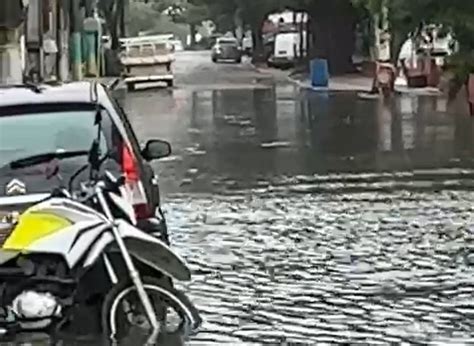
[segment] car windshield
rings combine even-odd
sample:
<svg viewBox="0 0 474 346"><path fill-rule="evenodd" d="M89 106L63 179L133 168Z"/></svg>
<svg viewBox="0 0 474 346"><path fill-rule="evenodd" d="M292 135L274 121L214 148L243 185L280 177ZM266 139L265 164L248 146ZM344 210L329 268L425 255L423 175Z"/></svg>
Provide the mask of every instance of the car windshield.
<svg viewBox="0 0 474 346"><path fill-rule="evenodd" d="M68 110L54 111L32 112L20 114L16 113L4 115L0 112L0 167L5 165L12 161L35 155L58 151L58 150L71 151L76 151L89 150L92 142L97 136L97 127L94 123L95 119L95 110ZM101 137L101 152L107 152L109 145L107 142L106 128L103 128L103 134ZM109 118L103 116L103 120Z"/></svg>

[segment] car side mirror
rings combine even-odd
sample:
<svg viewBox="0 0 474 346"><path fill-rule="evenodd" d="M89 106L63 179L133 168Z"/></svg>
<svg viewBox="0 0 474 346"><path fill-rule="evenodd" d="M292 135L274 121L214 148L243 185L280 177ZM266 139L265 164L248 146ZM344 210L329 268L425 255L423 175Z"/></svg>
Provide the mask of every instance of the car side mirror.
<svg viewBox="0 0 474 346"><path fill-rule="evenodd" d="M149 140L146 144L142 151L142 156L146 161L150 161L159 159L167 157L171 155L172 151L170 143L162 140Z"/></svg>

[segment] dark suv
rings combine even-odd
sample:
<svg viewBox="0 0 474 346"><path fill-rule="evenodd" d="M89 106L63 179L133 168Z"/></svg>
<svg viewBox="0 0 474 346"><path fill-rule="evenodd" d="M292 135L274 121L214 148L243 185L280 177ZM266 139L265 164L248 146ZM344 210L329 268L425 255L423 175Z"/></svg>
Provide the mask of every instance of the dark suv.
<svg viewBox="0 0 474 346"><path fill-rule="evenodd" d="M171 155L171 148L168 142L156 140L149 141L144 147L140 145L125 114L106 86L93 82L77 82L52 86L48 85L25 85L0 87L0 222L12 222L15 216L29 206L47 197L52 190L61 184L66 185L70 177L82 166L86 163L87 158L70 158L19 170L11 170L9 162L34 155L59 151L80 151L89 150L94 139L99 138L98 133L100 128L100 145L102 153L110 153L110 159L105 163L104 168L116 174L124 175L129 196L133 203L141 229L157 236L169 244L165 220L160 207L159 188L157 178L148 162ZM100 127L96 124L98 106L102 114ZM60 172L54 176L50 175L51 170Z"/></svg>

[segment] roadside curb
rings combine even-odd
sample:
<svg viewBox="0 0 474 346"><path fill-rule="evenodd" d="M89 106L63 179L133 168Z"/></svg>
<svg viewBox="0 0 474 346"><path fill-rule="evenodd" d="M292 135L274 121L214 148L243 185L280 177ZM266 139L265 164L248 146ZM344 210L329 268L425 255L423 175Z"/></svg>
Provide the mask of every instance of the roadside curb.
<svg viewBox="0 0 474 346"><path fill-rule="evenodd" d="M276 76L272 74L271 69L251 64L258 73L268 77L266 78L276 81L280 78L296 86L301 89L317 92L351 92L363 94L369 94L370 88L356 85L350 88L350 83L339 83L339 86L330 85L329 87L313 87L309 79L303 80L296 78L290 73L285 76ZM425 96L443 96L443 92L438 89L432 88L421 88L409 89L406 87L400 86L395 89L395 95ZM371 96L370 99L378 99L375 97Z"/></svg>
<svg viewBox="0 0 474 346"><path fill-rule="evenodd" d="M365 93L369 93L369 89L362 87L345 88L331 87L312 87L309 81L302 81L288 76L288 80L302 89L309 90L317 92L348 92ZM406 87L396 87L394 93L397 95L421 96L444 96L443 92L436 88L414 88L410 89Z"/></svg>

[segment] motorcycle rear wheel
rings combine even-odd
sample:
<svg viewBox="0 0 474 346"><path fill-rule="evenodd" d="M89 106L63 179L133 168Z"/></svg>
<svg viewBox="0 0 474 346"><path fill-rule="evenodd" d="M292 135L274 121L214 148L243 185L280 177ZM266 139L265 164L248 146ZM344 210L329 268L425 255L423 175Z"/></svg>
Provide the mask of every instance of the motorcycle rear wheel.
<svg viewBox="0 0 474 346"><path fill-rule="evenodd" d="M117 340L128 336L134 329L138 329L141 333L147 333L152 331L134 285L131 281L125 281L115 286L107 295L104 300L102 308L102 328L105 336L113 338ZM160 324L161 332L169 333L184 328L195 329L202 323L198 313L189 300L183 293L171 287L168 280L149 277L142 277L144 287L151 300ZM127 306L132 308L126 312ZM174 322L170 327L170 319ZM172 311L168 311L171 307ZM171 326L173 330L169 330Z"/></svg>

